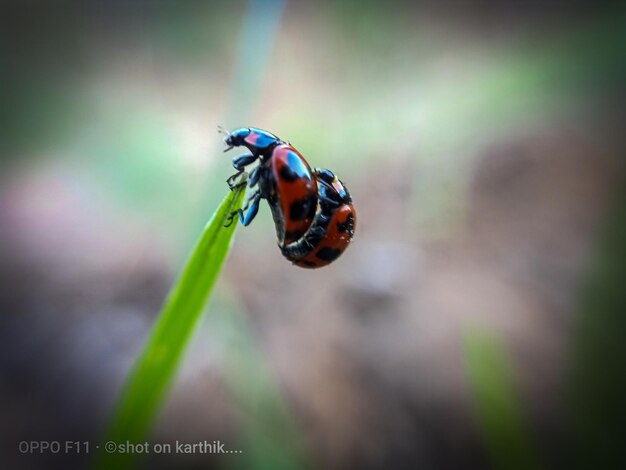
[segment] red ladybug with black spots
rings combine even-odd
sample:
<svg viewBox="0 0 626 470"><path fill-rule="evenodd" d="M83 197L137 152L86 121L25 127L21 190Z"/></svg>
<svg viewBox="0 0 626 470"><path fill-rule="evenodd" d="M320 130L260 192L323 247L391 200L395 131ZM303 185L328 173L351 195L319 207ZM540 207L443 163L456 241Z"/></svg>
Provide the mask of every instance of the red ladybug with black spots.
<svg viewBox="0 0 626 470"><path fill-rule="evenodd" d="M305 268L318 268L328 265L338 258L345 250L352 240L356 226L356 214L351 197L344 184L329 170L319 170L315 169L314 174L318 182L319 205L318 210L311 225L303 237L296 241L281 247L282 254L295 265Z"/></svg>
<svg viewBox="0 0 626 470"><path fill-rule="evenodd" d="M254 128L238 128L227 134L224 141L228 147L225 152L237 146L246 146L250 152L238 156L233 159L233 167L239 171L227 180L231 186L248 165L260 159L260 163L248 176L248 187L258 187L248 200L244 208L237 211L241 223L245 226L249 225L256 216L261 199L266 199L270 207L275 224L279 245L295 241L302 237L312 222L317 206L317 182L308 163L296 149L269 132Z"/></svg>
<svg viewBox="0 0 626 470"><path fill-rule="evenodd" d="M310 268L325 266L335 260L347 247L353 236L356 219L350 196L345 187L330 170L317 170L313 172L305 159L293 146L267 131L255 128L238 128L229 133L222 130L226 135L224 141L227 146L226 151L238 146L245 146L250 152L233 158L233 165L237 172L228 179L229 186L234 187L238 176L245 171L245 167L259 160L259 165L253 169L248 178L248 187L258 187L242 208L230 215L231 222L236 214L244 226L249 225L257 214L261 199L266 199L270 207L275 225L279 245L284 256L298 266Z"/></svg>

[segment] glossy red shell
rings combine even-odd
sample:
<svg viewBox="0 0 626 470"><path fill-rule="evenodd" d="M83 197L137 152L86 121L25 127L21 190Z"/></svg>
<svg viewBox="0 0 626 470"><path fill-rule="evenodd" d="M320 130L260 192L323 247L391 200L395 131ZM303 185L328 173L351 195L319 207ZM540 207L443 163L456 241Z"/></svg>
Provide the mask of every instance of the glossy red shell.
<svg viewBox="0 0 626 470"><path fill-rule="evenodd" d="M279 207L282 214L283 221L282 234L277 232L279 244L288 244L298 239L304 234L311 224L317 207L318 184L309 165L301 154L294 148L286 144L281 144L274 149L270 162ZM276 223L278 232L280 223ZM279 215L273 214L275 218Z"/></svg>
<svg viewBox="0 0 626 470"><path fill-rule="evenodd" d="M339 257L345 250L352 240L356 224L356 215L355 210L352 204L345 204L335 211L328 226L325 236L315 248L309 253L303 257L294 261L295 265L305 268L317 268L325 266L331 263Z"/></svg>

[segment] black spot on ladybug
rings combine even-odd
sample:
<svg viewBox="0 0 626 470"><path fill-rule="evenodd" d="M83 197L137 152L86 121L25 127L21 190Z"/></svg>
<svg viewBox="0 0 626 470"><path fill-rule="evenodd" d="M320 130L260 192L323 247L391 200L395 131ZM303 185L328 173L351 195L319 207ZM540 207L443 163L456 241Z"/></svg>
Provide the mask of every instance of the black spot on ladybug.
<svg viewBox="0 0 626 470"><path fill-rule="evenodd" d="M291 220L296 221L304 220L308 218L312 218L315 212L316 206L316 198L313 196L309 196L295 201L291 204L290 209L289 216Z"/></svg>
<svg viewBox="0 0 626 470"><path fill-rule="evenodd" d="M289 182L293 182L299 179L305 179L310 180L311 176L309 170L301 158L293 152L289 152L287 156L287 160L286 164L282 166L279 172L281 179Z"/></svg>
<svg viewBox="0 0 626 470"><path fill-rule="evenodd" d="M290 220L301 220L305 219L308 212L308 201L305 199L301 199L293 202L290 207Z"/></svg>
<svg viewBox="0 0 626 470"><path fill-rule="evenodd" d="M341 254L341 250L331 248L327 247L323 247L316 253L316 257L322 260L331 262L337 259Z"/></svg>
<svg viewBox="0 0 626 470"><path fill-rule="evenodd" d="M279 173L280 177L284 180L289 182L293 182L297 180L299 178L298 174L293 171L288 165L284 165L281 169Z"/></svg>
<svg viewBox="0 0 626 470"><path fill-rule="evenodd" d="M345 221L341 223L339 221L337 224L337 228L339 232L352 234L353 233L354 225L354 218L353 213L349 213Z"/></svg>

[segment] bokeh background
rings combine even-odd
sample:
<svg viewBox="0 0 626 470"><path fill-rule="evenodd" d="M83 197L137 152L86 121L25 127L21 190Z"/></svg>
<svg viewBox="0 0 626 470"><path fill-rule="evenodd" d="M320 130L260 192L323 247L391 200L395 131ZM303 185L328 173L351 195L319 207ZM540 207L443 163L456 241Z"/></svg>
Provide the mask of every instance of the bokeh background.
<svg viewBox="0 0 626 470"><path fill-rule="evenodd" d="M20 440L98 440L127 373L140 350L171 283L204 224L227 190L225 180L233 171L215 127L257 126L272 131L296 146L313 166L332 168L348 186L357 205L358 227L353 245L335 264L312 272L291 266L279 255L269 209L264 205L252 226L238 229L235 245L152 437L154 442L219 440L242 455L147 456L143 463L150 468L422 468L619 468L623 463L624 375L626 199L624 188L624 102L626 71L626 15L619 2L407 2L238 0L230 2L167 1L3 2L0 8L0 347L2 451L5 468L77 467L89 463L86 455L21 455L16 448Z"/></svg>

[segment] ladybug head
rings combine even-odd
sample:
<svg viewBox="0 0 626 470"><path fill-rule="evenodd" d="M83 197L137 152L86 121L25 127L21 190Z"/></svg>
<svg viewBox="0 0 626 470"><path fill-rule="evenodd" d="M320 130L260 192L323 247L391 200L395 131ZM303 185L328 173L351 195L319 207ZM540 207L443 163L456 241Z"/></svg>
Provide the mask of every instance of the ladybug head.
<svg viewBox="0 0 626 470"><path fill-rule="evenodd" d="M244 140L250 133L250 128L238 128L230 132L227 131L220 126L218 126L218 132L219 132L225 135L224 142L227 146L224 152L230 151L233 147L240 146L245 144Z"/></svg>

